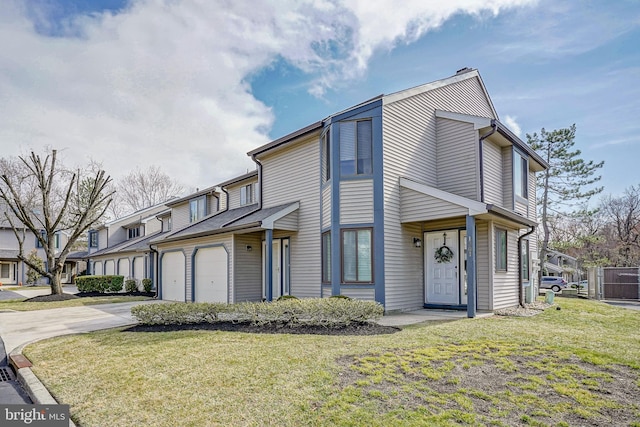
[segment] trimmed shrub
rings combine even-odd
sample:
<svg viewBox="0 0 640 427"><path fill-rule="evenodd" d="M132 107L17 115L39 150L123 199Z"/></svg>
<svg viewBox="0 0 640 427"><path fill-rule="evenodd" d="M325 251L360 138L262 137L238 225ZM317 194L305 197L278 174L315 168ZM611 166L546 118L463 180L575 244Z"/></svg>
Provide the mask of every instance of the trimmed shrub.
<svg viewBox="0 0 640 427"><path fill-rule="evenodd" d="M145 278L143 279L142 280L142 284L144 291L148 293L151 292L153 284L152 280L149 278Z"/></svg>
<svg viewBox="0 0 640 427"><path fill-rule="evenodd" d="M348 296L344 295L332 295L334 296L330 296L330 298L334 298L345 299L351 300L352 298Z"/></svg>
<svg viewBox="0 0 640 427"><path fill-rule="evenodd" d="M163 324L213 323L221 321L244 322L259 326L275 325L300 326L321 326L329 328L336 328L375 321L383 315L383 306L375 302L339 298L314 298L306 299L288 298L274 302L245 302L236 304L208 303L170 303L139 305L132 308L132 315L138 319L140 323L149 325Z"/></svg>
<svg viewBox="0 0 640 427"><path fill-rule="evenodd" d="M138 290L137 281L134 279L129 279L125 281L125 291L129 293L137 292Z"/></svg>
<svg viewBox="0 0 640 427"><path fill-rule="evenodd" d="M118 292L122 290L124 280L124 276L111 275L96 276L93 275L89 276L76 277L76 285L80 293L81 292Z"/></svg>
<svg viewBox="0 0 640 427"><path fill-rule="evenodd" d="M282 296L278 297L276 301L280 301L288 299L296 299L296 300L300 299L292 295L280 295Z"/></svg>

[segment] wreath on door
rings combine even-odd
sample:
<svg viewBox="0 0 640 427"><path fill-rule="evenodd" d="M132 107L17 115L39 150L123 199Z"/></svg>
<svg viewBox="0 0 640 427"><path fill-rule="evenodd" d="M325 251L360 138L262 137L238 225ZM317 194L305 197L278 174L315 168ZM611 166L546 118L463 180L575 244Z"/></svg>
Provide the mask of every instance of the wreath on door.
<svg viewBox="0 0 640 427"><path fill-rule="evenodd" d="M443 233L443 245L437 249L434 256L435 260L439 263L447 263L451 261L454 255L453 251L446 245L446 237L447 237L446 233Z"/></svg>

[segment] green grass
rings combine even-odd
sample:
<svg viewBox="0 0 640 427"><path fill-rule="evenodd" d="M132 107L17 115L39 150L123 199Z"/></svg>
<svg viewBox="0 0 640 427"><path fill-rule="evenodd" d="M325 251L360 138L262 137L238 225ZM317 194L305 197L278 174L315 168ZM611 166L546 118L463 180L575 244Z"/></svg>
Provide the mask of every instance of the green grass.
<svg viewBox="0 0 640 427"><path fill-rule="evenodd" d="M136 333L114 330L52 339L27 346L25 353L34 363L34 372L61 403L70 404L73 419L85 426L117 425L186 426L215 425L287 426L488 425L639 425L640 409L640 313L595 302L571 299L558 301L563 310L552 309L532 318L490 318L415 325L393 335L363 336L272 335L206 331Z"/></svg>
<svg viewBox="0 0 640 427"><path fill-rule="evenodd" d="M37 290L50 289L52 288L48 285L38 286L18 286L12 285L6 286L6 285L1 287L2 290L12 291L13 290Z"/></svg>
<svg viewBox="0 0 640 427"><path fill-rule="evenodd" d="M16 299L0 301L0 311L6 310L25 311L43 310L48 309L94 305L128 302L148 300L148 297L128 296L117 296L92 297L85 297L61 301L37 302L25 301L25 299Z"/></svg>

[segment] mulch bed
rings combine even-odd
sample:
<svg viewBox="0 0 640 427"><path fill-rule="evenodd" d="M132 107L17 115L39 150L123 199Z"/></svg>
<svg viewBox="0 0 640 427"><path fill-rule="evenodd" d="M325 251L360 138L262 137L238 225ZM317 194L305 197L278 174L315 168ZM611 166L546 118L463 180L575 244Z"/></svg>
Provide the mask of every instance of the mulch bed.
<svg viewBox="0 0 640 427"><path fill-rule="evenodd" d="M124 329L123 332L166 332L192 330L199 330L275 334L298 334L321 335L371 335L390 334L395 333L401 330L400 328L380 325L376 323L365 323L353 324L348 326L332 328L321 326L302 325L293 327L288 325L281 324L265 325L255 325L248 322L239 323L229 322L217 322L215 323L206 323L174 325L137 325Z"/></svg>
<svg viewBox="0 0 640 427"><path fill-rule="evenodd" d="M74 294L57 294L43 295L34 297L24 300L24 302L48 302L69 300L74 299L86 297L103 297L126 296L133 296L154 297L156 293L148 292L114 293L86 292L82 292Z"/></svg>

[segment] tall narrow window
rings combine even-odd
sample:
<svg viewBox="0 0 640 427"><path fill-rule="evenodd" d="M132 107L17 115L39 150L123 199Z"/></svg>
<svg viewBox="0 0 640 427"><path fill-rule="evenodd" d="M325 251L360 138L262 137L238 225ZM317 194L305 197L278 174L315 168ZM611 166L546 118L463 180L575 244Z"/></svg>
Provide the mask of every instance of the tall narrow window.
<svg viewBox="0 0 640 427"><path fill-rule="evenodd" d="M521 250L522 260L521 258L522 272L522 281L529 281L530 277L529 276L529 240L526 239L521 242L522 246Z"/></svg>
<svg viewBox="0 0 640 427"><path fill-rule="evenodd" d="M241 205L245 205L253 203L253 184L249 184L242 187L241 186L240 203Z"/></svg>
<svg viewBox="0 0 640 427"><path fill-rule="evenodd" d="M60 249L61 240L60 239L61 237L59 233L56 233L54 236L55 247L56 249Z"/></svg>
<svg viewBox="0 0 640 427"><path fill-rule="evenodd" d="M332 266L331 259L331 232L326 232L322 234L322 283L331 283L331 270Z"/></svg>
<svg viewBox="0 0 640 427"><path fill-rule="evenodd" d="M345 283L372 283L373 279L372 270L372 229L362 229L360 230L343 230L342 235L342 281Z"/></svg>
<svg viewBox="0 0 640 427"><path fill-rule="evenodd" d="M496 271L507 271L507 231L504 229L495 228L495 267Z"/></svg>
<svg viewBox="0 0 640 427"><path fill-rule="evenodd" d="M522 198L528 198L528 163L527 159L518 153L514 151L514 157L513 155L514 162L513 167L514 183L514 187L515 195Z"/></svg>
<svg viewBox="0 0 640 427"><path fill-rule="evenodd" d="M199 198L191 200L190 203L190 222L194 222L199 220L206 216L206 197L203 196Z"/></svg>
<svg viewBox="0 0 640 427"><path fill-rule="evenodd" d="M330 137L330 132L329 130L322 136L322 182L324 183L331 179L331 160Z"/></svg>
<svg viewBox="0 0 640 427"><path fill-rule="evenodd" d="M373 172L372 160L373 156L372 139L372 124L371 120L364 120L360 121L340 122L340 171L341 175L367 175Z"/></svg>
<svg viewBox="0 0 640 427"><path fill-rule="evenodd" d="M41 230L40 233L40 239L36 238L36 248L44 248L43 243L46 244L48 240L47 237L46 231L45 230Z"/></svg>
<svg viewBox="0 0 640 427"><path fill-rule="evenodd" d="M98 246L98 232L96 231L90 231L89 234L89 247L93 248L97 248Z"/></svg>

